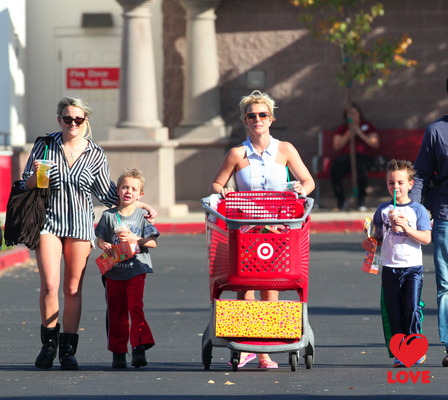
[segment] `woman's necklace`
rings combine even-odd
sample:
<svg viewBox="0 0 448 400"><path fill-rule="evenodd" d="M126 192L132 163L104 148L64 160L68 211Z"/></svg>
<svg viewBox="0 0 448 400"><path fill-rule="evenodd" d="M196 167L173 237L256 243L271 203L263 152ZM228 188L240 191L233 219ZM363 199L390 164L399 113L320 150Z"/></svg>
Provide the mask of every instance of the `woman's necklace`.
<svg viewBox="0 0 448 400"><path fill-rule="evenodd" d="M76 150L72 152L63 142L62 145L62 146L64 150L64 153L67 157L68 159L68 155L70 156L71 162L72 164L80 155L85 150L83 149L79 154L79 151L76 151ZM67 154L68 151L69 154Z"/></svg>
<svg viewBox="0 0 448 400"><path fill-rule="evenodd" d="M77 153L72 153L68 147L63 144L62 147L63 145L64 150L68 151L69 155L70 153L71 161L74 162L75 158L75 154Z"/></svg>

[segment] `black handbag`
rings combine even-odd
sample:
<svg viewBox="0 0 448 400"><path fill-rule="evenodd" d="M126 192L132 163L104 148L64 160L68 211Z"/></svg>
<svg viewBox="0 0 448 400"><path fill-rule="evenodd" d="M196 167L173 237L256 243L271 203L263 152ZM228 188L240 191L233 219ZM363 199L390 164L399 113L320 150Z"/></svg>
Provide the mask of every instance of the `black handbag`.
<svg viewBox="0 0 448 400"><path fill-rule="evenodd" d="M34 250L38 244L40 239L40 233L45 223L46 215L46 211L49 205L50 195L50 188L35 188L31 190L27 189L23 180L14 181L7 205L4 238L6 246L13 246L19 244L25 244L29 249Z"/></svg>
<svg viewBox="0 0 448 400"><path fill-rule="evenodd" d="M45 223L46 213L50 203L50 188L35 188L31 190L27 188L24 180L18 180L13 183L7 205L5 222L4 241L7 246L13 246L19 244L25 244L29 249L34 250L38 244L40 239L40 233ZM47 147L52 137L44 137Z"/></svg>

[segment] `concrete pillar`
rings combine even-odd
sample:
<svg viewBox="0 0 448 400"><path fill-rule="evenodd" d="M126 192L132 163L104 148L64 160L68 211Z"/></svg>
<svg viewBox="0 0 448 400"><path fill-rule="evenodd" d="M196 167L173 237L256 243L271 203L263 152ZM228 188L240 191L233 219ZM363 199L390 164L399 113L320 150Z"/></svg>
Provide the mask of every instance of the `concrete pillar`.
<svg viewBox="0 0 448 400"><path fill-rule="evenodd" d="M175 137L181 139L205 139L212 140L226 136L224 122L221 116L221 111L219 87L219 69L216 38L215 21L216 17L215 10L221 0L179 0L181 5L185 8L187 19L187 29L186 40L187 48L183 100L183 118L179 126L175 130Z"/></svg>
<svg viewBox="0 0 448 400"><path fill-rule="evenodd" d="M168 137L168 129L162 125L158 118L155 72L151 26L151 16L150 7L152 0L116 0L123 8L123 22L120 87L119 102L119 120L115 128L109 129L108 140L98 143L105 151L109 161L112 176L115 180L123 169L132 167L139 168L143 173L146 179L145 195L142 200L148 203L156 209L159 215L182 216L188 214L188 206L175 203L175 183L174 150L178 145L177 141L170 141Z"/></svg>
<svg viewBox="0 0 448 400"><path fill-rule="evenodd" d="M112 130L108 136L112 139L129 138L129 136L159 140L168 140L168 129L164 128L158 118L157 98L153 44L151 26L151 13L150 8L152 0L116 0L123 8L123 24L119 108L119 120L116 128L126 128L122 130Z"/></svg>

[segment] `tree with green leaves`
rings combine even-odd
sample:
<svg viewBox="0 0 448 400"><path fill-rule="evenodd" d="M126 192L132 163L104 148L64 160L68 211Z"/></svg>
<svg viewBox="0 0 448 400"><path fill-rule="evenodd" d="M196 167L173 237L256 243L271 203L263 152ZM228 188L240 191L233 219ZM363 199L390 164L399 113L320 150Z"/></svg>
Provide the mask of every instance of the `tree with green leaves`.
<svg viewBox="0 0 448 400"><path fill-rule="evenodd" d="M385 14L383 3L363 0L289 0L292 5L304 9L299 18L307 27L315 38L337 45L340 56L340 68L336 76L339 83L344 89L344 100L346 109L351 103L351 89L355 83L363 84L373 78L380 88L384 85L393 67L411 67L417 64L415 60L405 58L404 54L412 42L411 38L404 33L399 39L386 38L382 35L376 35L372 32L374 21ZM357 197L356 160L355 159L354 135L350 142L351 148L353 197Z"/></svg>

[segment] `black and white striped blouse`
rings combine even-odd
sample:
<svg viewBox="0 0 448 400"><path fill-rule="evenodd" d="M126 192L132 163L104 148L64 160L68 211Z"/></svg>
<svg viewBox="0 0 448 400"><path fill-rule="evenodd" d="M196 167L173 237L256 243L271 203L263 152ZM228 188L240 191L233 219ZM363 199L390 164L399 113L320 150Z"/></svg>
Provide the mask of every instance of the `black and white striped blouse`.
<svg viewBox="0 0 448 400"><path fill-rule="evenodd" d="M84 240L94 240L94 211L92 199L92 194L106 206L111 207L117 203L118 197L115 183L111 180L109 167L106 156L101 148L89 139L86 149L70 168L62 147L62 132L57 132L49 135L53 138L49 145L46 158L55 162L50 171L50 178L51 200L44 229L49 232L59 237L69 237ZM34 173L32 166L34 160L43 159L46 145L44 140L38 139L35 143L24 170L23 179L26 179Z"/></svg>

